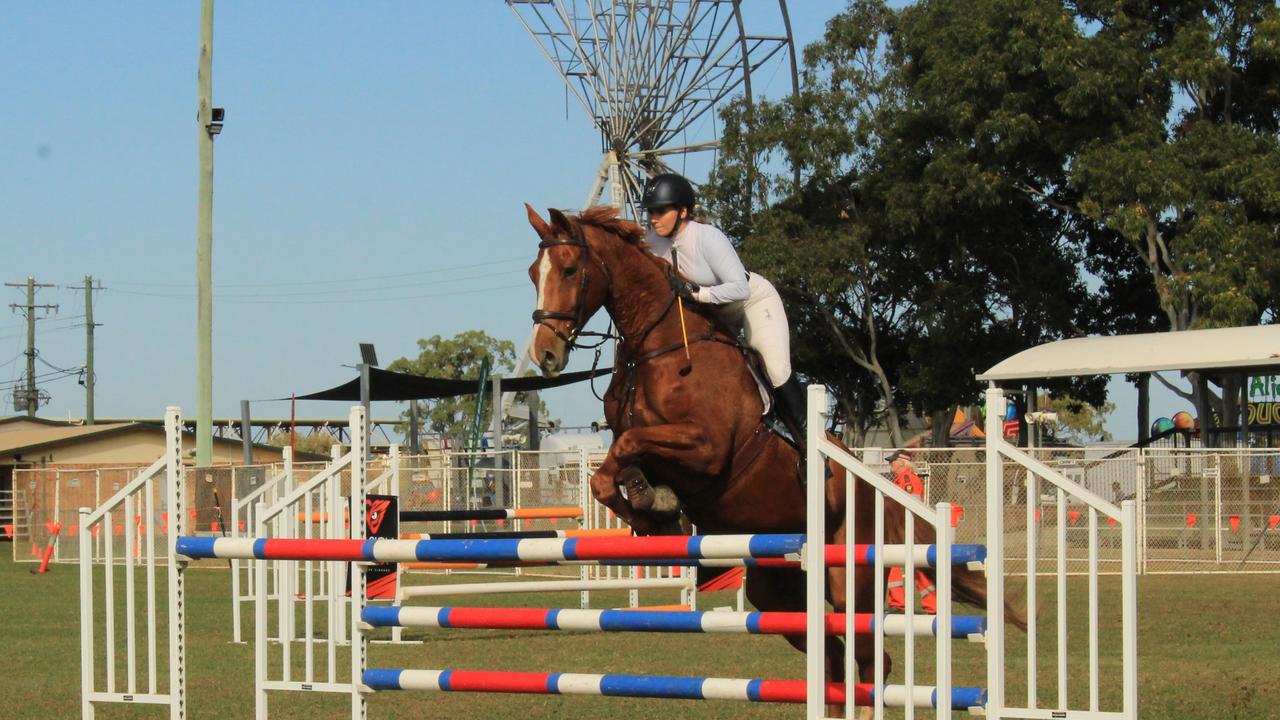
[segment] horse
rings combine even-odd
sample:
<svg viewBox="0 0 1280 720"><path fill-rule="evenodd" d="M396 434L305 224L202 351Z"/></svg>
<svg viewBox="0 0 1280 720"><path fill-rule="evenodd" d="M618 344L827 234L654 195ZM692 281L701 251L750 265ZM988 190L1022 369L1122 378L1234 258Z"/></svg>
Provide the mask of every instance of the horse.
<svg viewBox="0 0 1280 720"><path fill-rule="evenodd" d="M605 416L615 436L607 456L590 481L592 496L630 524L637 535L679 532L675 519L677 509L704 534L797 533L806 530L805 493L798 448L762 424L763 401L743 351L732 337L718 327L707 307L679 302L671 286L671 265L647 250L642 226L619 217L614 207L592 207L573 217L551 208L548 222L526 203L528 220L540 239L538 255L528 271L538 293L530 358L547 378L561 373L588 320L605 307L620 338L613 377L603 399ZM856 484L854 528L845 527L845 470L829 459L825 494L827 543L844 543L851 533L858 543L874 543L873 489L863 481ZM747 569L746 595L759 611L804 611L805 578L799 569L754 567ZM979 573L958 567L953 570L953 598L984 607L985 582ZM855 611L869 612L874 606L874 567L855 567ZM828 635L824 651L828 680L844 681L844 639ZM854 653L861 682L874 682L874 651L872 637L855 638ZM836 612L845 612L846 567L828 570L827 597ZM891 500L886 500L886 542L903 542L905 508ZM933 542L933 529L917 522L917 543ZM806 639L799 634L785 639L803 653ZM891 666L887 652L884 656L886 676Z"/></svg>

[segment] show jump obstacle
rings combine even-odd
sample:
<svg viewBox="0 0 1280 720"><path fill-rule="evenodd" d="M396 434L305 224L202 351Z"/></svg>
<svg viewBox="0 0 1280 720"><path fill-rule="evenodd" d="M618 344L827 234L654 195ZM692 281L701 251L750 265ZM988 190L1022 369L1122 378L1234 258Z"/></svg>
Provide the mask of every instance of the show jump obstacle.
<svg viewBox="0 0 1280 720"><path fill-rule="evenodd" d="M988 512L986 546L952 544L951 505L927 506L823 436L828 400L824 387L810 386L807 471L809 523L806 534L622 538L610 537L388 540L364 538L364 522L352 521L346 539L270 536L271 519L294 517L294 504L320 492L335 519L343 514L338 495L319 486L340 476L296 488L269 508L262 504L255 512L257 538L186 537L181 523L186 491L181 473L178 410L166 412L167 453L97 510L81 509L82 679L84 717L92 718L96 702L168 704L171 718L185 718L183 571L189 561L210 558L252 560L255 570L255 716L268 717L268 691L334 692L349 695L352 718L366 718L370 693L388 690L573 694L805 703L809 719L825 718L828 705L841 705L849 718L856 706L933 708L935 717L948 718L957 710L1001 718L1077 718L1129 720L1137 719L1135 514L1132 502L1112 506L999 438L1004 399L998 389L989 391L988 474L989 509L1003 509L1002 478L1006 469L1025 469L1033 503L1041 503L1042 481L1051 487L1062 515L1067 501L1087 505L1090 523L1088 707L1071 707L1067 690L1065 524L1058 524L1058 704L1037 708L1035 632L1029 635L1028 695L1025 707L1013 707L1004 694L1005 651L1003 625L1005 511ZM750 679L369 668L368 633L383 627L547 629L608 632L805 633L809 648L823 648L825 635L872 635L877 659L873 682L826 683L822 650L808 653L805 680ZM511 563L653 562L676 563L800 564L807 570L806 613L756 613L365 606L365 571L369 564L388 561ZM155 603L154 557L147 556L145 683L133 659L139 654L133 564L125 562L127 671L122 683L116 676L116 614L111 543L105 543L105 687L99 688L95 635L91 527L121 513L147 517L146 528L163 516L169 588L163 621ZM352 563L350 618L337 617L341 603L330 603L329 637L315 640L315 628L280 627L277 638L300 638L304 661L291 657L293 642L281 642L273 653L268 636L267 562ZM1120 701L1114 709L1101 710L1097 543L1098 514L1116 520L1122 540ZM875 490L875 546L826 545L823 459L832 458ZM875 566L874 612L829 614L824 601L826 568L861 564ZM910 603L900 617L885 614L884 573L889 566L903 567L907 597L914 596L915 567L936 568L938 615L918 615ZM989 597L986 618L951 614L952 564L986 569ZM951 639L986 640L988 688L956 687L952 684ZM364 510L364 411L352 409L349 496L345 510L358 519ZM905 545L885 546L884 508L886 497L907 508ZM932 685L916 684L914 653L918 638L935 641L936 669ZM903 638L903 684L886 685L882 657L887 638ZM1031 624L1035 628L1036 532L1026 535ZM163 631L169 642L167 688L157 686L157 634ZM349 666L339 679L337 623L349 621ZM914 524L925 522L936 529L936 546L914 545ZM287 582L274 594L278 602L294 602ZM849 574L847 606L853 608L853 574ZM845 666L853 667L851 642Z"/></svg>

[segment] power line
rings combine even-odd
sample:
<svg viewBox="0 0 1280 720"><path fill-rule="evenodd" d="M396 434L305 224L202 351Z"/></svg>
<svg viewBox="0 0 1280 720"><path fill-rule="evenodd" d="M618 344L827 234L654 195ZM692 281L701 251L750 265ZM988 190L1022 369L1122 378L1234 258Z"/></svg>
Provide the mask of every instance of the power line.
<svg viewBox="0 0 1280 720"><path fill-rule="evenodd" d="M250 299L254 298L267 299L289 297L300 297L322 295L334 295L346 293L366 293L431 286L449 283L457 283L510 275L510 271L505 271L435 280L423 283L417 283L354 288L337 288L329 290L317 290L275 293L238 293L222 294L223 298L237 299L242 298Z"/></svg>
<svg viewBox="0 0 1280 720"><path fill-rule="evenodd" d="M26 302L22 304L11 303L10 307L15 310L22 310L25 316L27 328L27 339L26 388L24 392L14 391L14 404L16 410L20 404L29 416L33 417L40 404L41 395L36 382L35 362L37 353L35 342L36 321L45 318L37 317L38 311L58 311L58 304L36 304L35 297L38 290L56 286L45 283L37 283L33 277L28 277L25 283L5 283L7 287L26 288Z"/></svg>
<svg viewBox="0 0 1280 720"><path fill-rule="evenodd" d="M43 330L42 335L48 335L80 330L85 326L82 324L72 326L60 327ZM0 335L0 340L5 340L19 338L21 338L25 335L22 333L16 333L18 334Z"/></svg>
<svg viewBox="0 0 1280 720"><path fill-rule="evenodd" d="M529 286L528 281L518 283L461 290L403 296L372 298L340 298L324 300L280 300L267 295L245 296L215 296L215 302L235 304L251 304L269 301L277 305L351 304L379 303L448 297L503 290ZM113 292L136 296L186 300L191 300L193 295L117 290Z"/></svg>
<svg viewBox="0 0 1280 720"><path fill-rule="evenodd" d="M363 282L435 275L482 267L489 267L529 260L528 255L522 255L490 261L410 272L375 276L353 277L343 277L320 280L288 281L276 281L257 283L216 283L214 288L233 288L280 287ZM194 288L194 283L156 283L117 281L112 281L112 285L147 288Z"/></svg>
<svg viewBox="0 0 1280 720"><path fill-rule="evenodd" d="M81 370L74 370L70 372L51 372L34 375L35 379L44 383L53 382L65 378L74 376L79 374ZM26 385L26 378L20 378L20 379L8 381L0 381L0 389L5 390L11 390Z"/></svg>
<svg viewBox="0 0 1280 720"><path fill-rule="evenodd" d="M80 373L85 368L82 366L74 369L66 368L61 368L54 365L45 360L38 352L37 355L37 360L46 366L56 371L64 373Z"/></svg>

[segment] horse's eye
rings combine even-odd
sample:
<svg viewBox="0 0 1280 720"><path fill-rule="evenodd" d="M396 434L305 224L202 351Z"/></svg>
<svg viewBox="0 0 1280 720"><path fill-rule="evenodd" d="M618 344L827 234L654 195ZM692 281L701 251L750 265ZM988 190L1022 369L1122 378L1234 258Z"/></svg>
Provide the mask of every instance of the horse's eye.
<svg viewBox="0 0 1280 720"><path fill-rule="evenodd" d="M577 271L577 266L570 266L562 269L562 277L567 278L572 277Z"/></svg>

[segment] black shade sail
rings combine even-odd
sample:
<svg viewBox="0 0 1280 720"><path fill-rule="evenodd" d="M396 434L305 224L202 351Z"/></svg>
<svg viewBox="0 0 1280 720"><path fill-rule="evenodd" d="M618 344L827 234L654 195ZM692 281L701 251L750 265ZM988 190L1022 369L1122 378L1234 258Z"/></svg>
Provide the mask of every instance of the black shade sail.
<svg viewBox="0 0 1280 720"><path fill-rule="evenodd" d="M475 394L478 389L478 381L423 377L370 367L370 401L397 401L434 399ZM602 368L594 370L566 373L554 378L535 376L516 378L502 378L502 392L519 392L552 388L576 383L612 373L613 368ZM326 390L295 397L300 400L360 401L360 377Z"/></svg>

